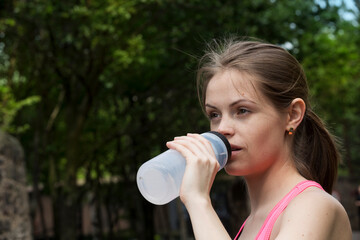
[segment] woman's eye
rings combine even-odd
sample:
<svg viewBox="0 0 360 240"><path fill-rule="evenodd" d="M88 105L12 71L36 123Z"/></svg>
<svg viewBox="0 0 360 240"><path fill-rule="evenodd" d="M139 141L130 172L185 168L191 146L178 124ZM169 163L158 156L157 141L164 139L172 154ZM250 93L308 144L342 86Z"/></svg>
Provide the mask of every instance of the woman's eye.
<svg viewBox="0 0 360 240"><path fill-rule="evenodd" d="M243 115L249 113L250 111L244 108L239 108L237 112L238 115Z"/></svg>
<svg viewBox="0 0 360 240"><path fill-rule="evenodd" d="M208 114L208 118L211 119L217 118L221 115L216 112L212 112Z"/></svg>

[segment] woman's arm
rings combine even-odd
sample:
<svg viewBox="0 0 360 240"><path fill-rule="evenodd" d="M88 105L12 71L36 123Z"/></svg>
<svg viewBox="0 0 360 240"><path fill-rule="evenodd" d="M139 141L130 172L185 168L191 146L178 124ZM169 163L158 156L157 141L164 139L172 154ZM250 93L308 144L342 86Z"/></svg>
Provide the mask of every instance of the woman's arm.
<svg viewBox="0 0 360 240"><path fill-rule="evenodd" d="M220 220L217 214L212 206L210 199L206 200L198 200L192 201L185 205L188 211L190 216L195 238L196 240L209 239L219 240L226 239L231 239L223 225Z"/></svg>
<svg viewBox="0 0 360 240"><path fill-rule="evenodd" d="M214 155L211 145L208 140L197 134L189 134L186 136L175 138L173 142L168 142L167 146L172 149L176 150L184 156L186 160L186 167L180 191L180 197L182 201L187 209L190 216L195 237L197 240L222 239L231 239L225 229L211 204L211 200L209 195L214 179L219 168L219 164Z"/></svg>

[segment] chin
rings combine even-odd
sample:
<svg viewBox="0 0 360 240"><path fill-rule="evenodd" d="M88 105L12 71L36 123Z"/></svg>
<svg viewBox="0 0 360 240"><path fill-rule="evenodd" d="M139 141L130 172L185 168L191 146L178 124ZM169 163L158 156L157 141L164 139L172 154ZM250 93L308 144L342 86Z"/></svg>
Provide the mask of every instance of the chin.
<svg viewBox="0 0 360 240"><path fill-rule="evenodd" d="M228 164L225 165L224 169L227 174L233 176L246 176L250 175L254 173L254 166L248 163L249 162L235 161L229 161Z"/></svg>
<svg viewBox="0 0 360 240"><path fill-rule="evenodd" d="M245 174L246 173L238 168L234 168L233 166L228 166L227 164L224 168L225 172L229 175L234 176L244 176Z"/></svg>

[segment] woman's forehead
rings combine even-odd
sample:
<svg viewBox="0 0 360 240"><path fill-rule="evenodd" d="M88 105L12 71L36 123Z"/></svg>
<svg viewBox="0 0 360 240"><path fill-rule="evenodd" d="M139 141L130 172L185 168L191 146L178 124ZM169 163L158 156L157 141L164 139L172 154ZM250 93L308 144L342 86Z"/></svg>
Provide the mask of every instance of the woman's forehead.
<svg viewBox="0 0 360 240"><path fill-rule="evenodd" d="M264 97L261 93L258 87L258 82L255 76L250 74L246 72L242 72L234 69L229 69L220 71L213 76L210 80L207 87L206 92L206 99L216 94L222 94L228 96L230 95L234 97L238 96L247 98L255 102L259 102L264 101Z"/></svg>

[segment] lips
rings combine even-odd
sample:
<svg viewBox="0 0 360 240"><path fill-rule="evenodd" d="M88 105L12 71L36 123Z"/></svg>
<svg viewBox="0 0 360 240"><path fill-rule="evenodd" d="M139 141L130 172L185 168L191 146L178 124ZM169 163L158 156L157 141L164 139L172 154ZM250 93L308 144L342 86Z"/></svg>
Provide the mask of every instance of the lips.
<svg viewBox="0 0 360 240"><path fill-rule="evenodd" d="M234 145L231 145L231 150L232 152L237 151L243 150L242 149L242 148L238 146Z"/></svg>

